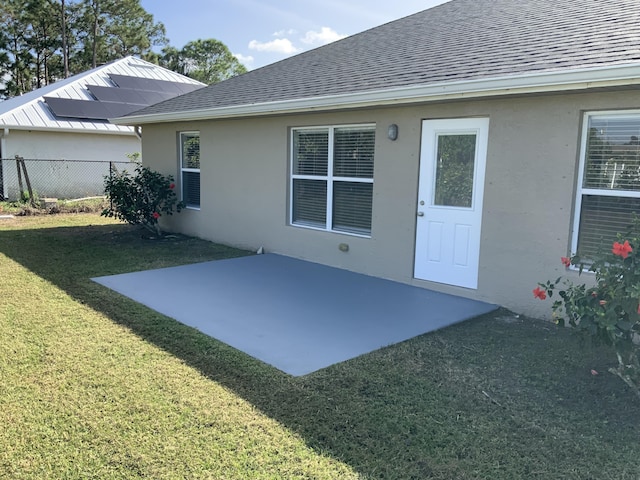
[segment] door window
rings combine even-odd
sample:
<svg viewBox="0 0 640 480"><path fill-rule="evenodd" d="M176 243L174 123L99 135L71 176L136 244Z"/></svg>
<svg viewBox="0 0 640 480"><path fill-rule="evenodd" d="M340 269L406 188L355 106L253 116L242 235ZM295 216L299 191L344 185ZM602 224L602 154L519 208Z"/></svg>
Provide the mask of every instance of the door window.
<svg viewBox="0 0 640 480"><path fill-rule="evenodd" d="M474 178L474 171L476 152L476 134L440 134L437 138L436 167L435 183L433 205L441 206L472 208Z"/></svg>

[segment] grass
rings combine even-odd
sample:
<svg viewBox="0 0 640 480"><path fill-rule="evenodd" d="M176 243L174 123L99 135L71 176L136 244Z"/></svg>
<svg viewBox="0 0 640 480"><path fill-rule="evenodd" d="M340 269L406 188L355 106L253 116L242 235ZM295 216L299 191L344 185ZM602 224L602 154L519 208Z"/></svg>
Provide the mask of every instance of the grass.
<svg viewBox="0 0 640 480"><path fill-rule="evenodd" d="M45 207L40 199L34 206L27 202L13 201L0 201L0 215L15 215L20 216L58 214L63 213L99 213L108 206L108 200L104 197L87 197L87 198L64 200L66 199L59 199L52 205Z"/></svg>
<svg viewBox="0 0 640 480"><path fill-rule="evenodd" d="M572 332L538 320L519 318L504 310L353 359L304 377L292 378L236 350L89 281L90 277L244 255L241 251L182 236L159 241L143 240L139 231L96 215L29 216L0 221L0 424L0 477L22 479L60 478L369 479L640 479L640 405L621 382L605 371L615 360L608 351L580 341Z"/></svg>

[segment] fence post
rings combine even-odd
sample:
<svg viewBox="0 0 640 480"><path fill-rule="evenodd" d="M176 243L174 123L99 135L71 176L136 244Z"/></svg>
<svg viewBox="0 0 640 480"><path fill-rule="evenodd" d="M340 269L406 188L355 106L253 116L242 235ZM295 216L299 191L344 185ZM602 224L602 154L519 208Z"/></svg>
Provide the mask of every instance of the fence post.
<svg viewBox="0 0 640 480"><path fill-rule="evenodd" d="M21 171L20 158L17 154L15 157L18 179L19 192L18 201L22 200L24 190Z"/></svg>
<svg viewBox="0 0 640 480"><path fill-rule="evenodd" d="M20 157L20 163L22 166L23 171L29 195L30 203L33 207L36 207L36 205L33 192L25 163L24 158Z"/></svg>
<svg viewBox="0 0 640 480"><path fill-rule="evenodd" d="M111 160L109 163L109 176L110 184L113 178L113 167L114 169L113 163ZM112 212L113 208L113 201L110 195L110 209Z"/></svg>

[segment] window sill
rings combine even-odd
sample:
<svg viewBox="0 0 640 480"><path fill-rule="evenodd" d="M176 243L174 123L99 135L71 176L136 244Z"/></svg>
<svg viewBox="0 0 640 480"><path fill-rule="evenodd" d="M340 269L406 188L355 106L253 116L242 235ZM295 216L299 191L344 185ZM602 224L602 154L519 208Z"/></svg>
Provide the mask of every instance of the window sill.
<svg viewBox="0 0 640 480"><path fill-rule="evenodd" d="M372 237L370 234L368 235L342 231L336 230L329 230L324 228L311 226L311 225L298 224L290 223L289 226L291 227L317 231L354 237L360 238L371 239Z"/></svg>

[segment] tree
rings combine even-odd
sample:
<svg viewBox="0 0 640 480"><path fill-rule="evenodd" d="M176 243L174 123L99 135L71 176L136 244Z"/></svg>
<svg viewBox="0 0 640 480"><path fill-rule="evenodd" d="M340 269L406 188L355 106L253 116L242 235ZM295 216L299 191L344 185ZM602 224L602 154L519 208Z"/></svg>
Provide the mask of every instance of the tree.
<svg viewBox="0 0 640 480"><path fill-rule="evenodd" d="M0 30L3 36L3 53L9 78L5 82L4 88L0 92L1 97L8 97L20 95L33 89L32 79L33 75L31 68L31 55L27 41L28 36L27 32L28 28L24 13L27 8L27 2L23 0L7 0L0 11Z"/></svg>
<svg viewBox="0 0 640 480"><path fill-rule="evenodd" d="M129 55L137 56L208 84L217 82L245 72L245 67L236 59L222 42L214 39L191 41L181 51L168 45L164 26L142 7L139 0L3 0L0 4L0 83L0 99L20 95L53 82ZM163 47L161 55L154 51L154 47Z"/></svg>
<svg viewBox="0 0 640 480"><path fill-rule="evenodd" d="M0 5L0 73L5 85L0 84L0 98L20 95L68 76L129 55L134 55L144 58L157 59L157 55L151 48L165 46L167 42L164 25L153 20L153 16L145 11L138 0L4 0Z"/></svg>
<svg viewBox="0 0 640 480"><path fill-rule="evenodd" d="M31 62L34 69L34 88L39 88L59 79L63 74L59 57L56 53L61 48L61 31L58 14L58 6L55 0L29 0L26 5L26 9L23 13L25 22L28 26L26 42L32 57Z"/></svg>
<svg viewBox="0 0 640 480"><path fill-rule="evenodd" d="M203 40L199 39L188 43L180 50L170 46L163 49L159 65L207 84L213 84L246 72L246 69L230 51L225 44L215 39L209 39Z"/></svg>
<svg viewBox="0 0 640 480"><path fill-rule="evenodd" d="M61 38L63 61L63 70L64 78L68 78L70 74L69 71L69 64L68 45L67 41L68 37L66 16L67 18L65 0L61 0L60 16L61 20Z"/></svg>
<svg viewBox="0 0 640 480"><path fill-rule="evenodd" d="M136 55L144 58L152 53L152 47L166 45L165 27L162 23L154 22L153 17L140 4L140 0L82 0L79 5L79 13L75 27L81 46L76 55L75 61L76 65L83 65L89 68L94 68L99 64L105 63L129 55Z"/></svg>

